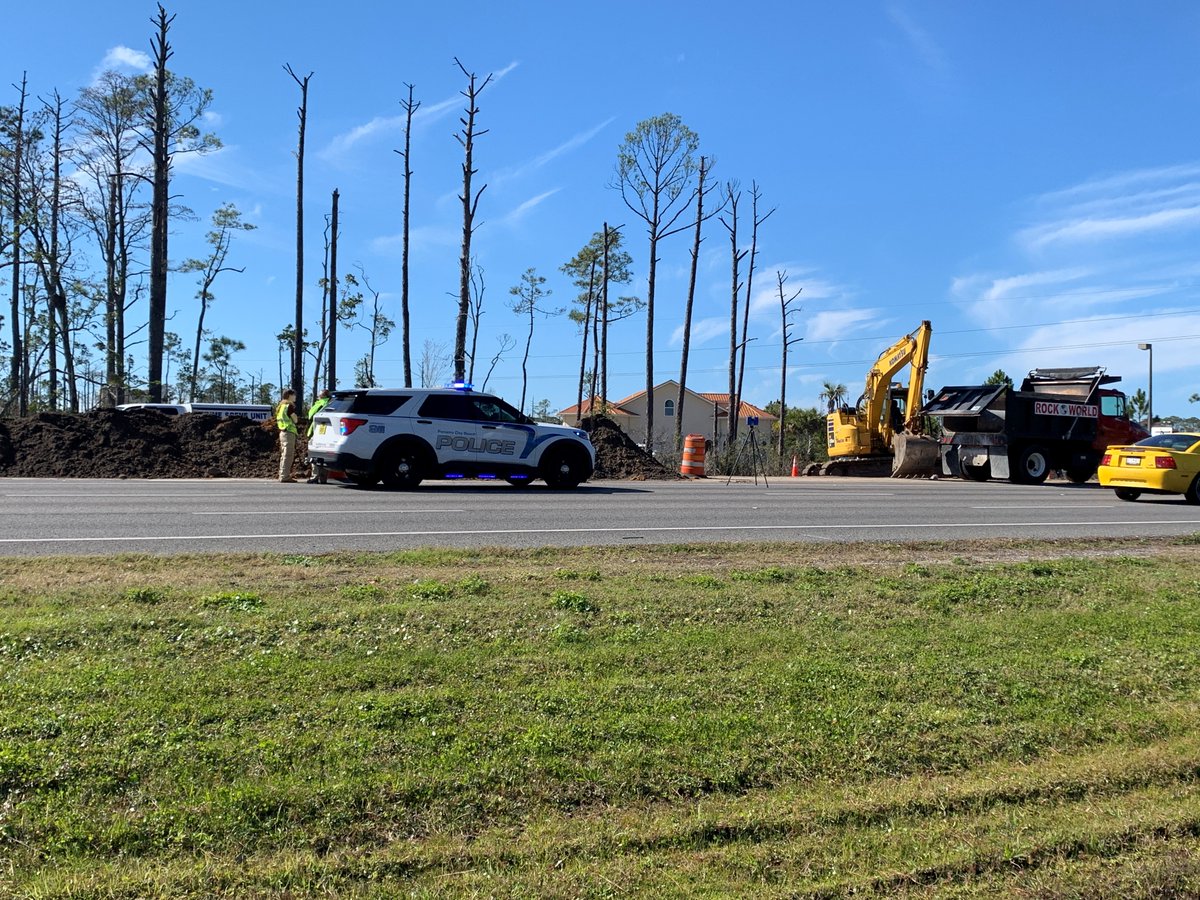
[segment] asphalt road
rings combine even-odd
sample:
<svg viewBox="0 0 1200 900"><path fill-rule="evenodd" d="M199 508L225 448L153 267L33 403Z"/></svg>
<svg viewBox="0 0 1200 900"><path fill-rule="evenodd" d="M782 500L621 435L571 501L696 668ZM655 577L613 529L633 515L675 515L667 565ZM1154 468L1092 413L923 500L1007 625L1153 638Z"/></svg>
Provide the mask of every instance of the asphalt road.
<svg viewBox="0 0 1200 900"><path fill-rule="evenodd" d="M1200 533L1200 509L1172 496L1124 503L1096 485L1058 483L1034 486L949 480L923 481L845 478L772 478L768 484L718 479L683 482L595 482L568 492L554 492L537 483L524 489L484 482L432 482L408 493L251 480L136 480L0 479L0 556L241 551L309 554L333 550L385 550L422 547L530 547L734 541L828 542L1008 537L1157 536Z"/></svg>

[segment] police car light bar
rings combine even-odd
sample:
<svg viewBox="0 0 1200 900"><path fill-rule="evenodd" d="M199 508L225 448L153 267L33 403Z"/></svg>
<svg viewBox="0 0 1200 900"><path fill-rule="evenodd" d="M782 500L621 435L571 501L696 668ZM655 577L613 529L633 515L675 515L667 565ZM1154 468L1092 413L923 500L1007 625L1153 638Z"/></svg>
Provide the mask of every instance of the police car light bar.
<svg viewBox="0 0 1200 900"><path fill-rule="evenodd" d="M469 391L473 389L473 385L465 382L454 382L449 385L449 387L456 390Z"/></svg>

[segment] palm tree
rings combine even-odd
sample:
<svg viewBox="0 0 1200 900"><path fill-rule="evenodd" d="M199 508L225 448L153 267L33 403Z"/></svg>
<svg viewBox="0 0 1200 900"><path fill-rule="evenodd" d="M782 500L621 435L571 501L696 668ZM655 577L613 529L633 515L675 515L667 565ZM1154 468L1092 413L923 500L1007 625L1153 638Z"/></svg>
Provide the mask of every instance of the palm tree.
<svg viewBox="0 0 1200 900"><path fill-rule="evenodd" d="M833 412L838 406L842 405L846 398L848 390L844 384L829 382L824 382L822 391L819 395L819 400L827 403L827 408L829 412Z"/></svg>

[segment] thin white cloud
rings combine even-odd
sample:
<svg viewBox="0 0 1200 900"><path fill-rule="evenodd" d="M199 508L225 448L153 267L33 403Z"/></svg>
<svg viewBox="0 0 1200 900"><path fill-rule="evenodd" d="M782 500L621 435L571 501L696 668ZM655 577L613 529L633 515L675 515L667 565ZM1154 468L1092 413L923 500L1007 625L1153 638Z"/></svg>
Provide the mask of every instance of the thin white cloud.
<svg viewBox="0 0 1200 900"><path fill-rule="evenodd" d="M501 218L501 223L510 225L515 224L522 220L529 212L550 197L559 192L562 188L555 188L537 195L525 201Z"/></svg>
<svg viewBox="0 0 1200 900"><path fill-rule="evenodd" d="M390 116L376 116L369 121L333 138L317 155L327 161L335 161L346 154L363 141L402 130L406 120L405 114ZM461 106L465 101L461 94L456 94L434 104L422 104L413 114L413 131L421 130L442 119ZM498 72L492 74L492 83L497 82L520 64L514 61Z"/></svg>
<svg viewBox="0 0 1200 900"><path fill-rule="evenodd" d="M1137 186L1167 182L1168 184L1200 178L1200 163L1181 164L1134 170L1091 180L1057 191L1049 192L1038 198L1041 203L1060 204L1087 195L1105 197L1126 196Z"/></svg>
<svg viewBox="0 0 1200 900"><path fill-rule="evenodd" d="M501 170L489 178L489 184L498 185L521 178L532 172L545 166L554 160L586 144L615 121L615 117L611 117L597 125L573 136L557 146L527 162L516 166Z"/></svg>
<svg viewBox="0 0 1200 900"><path fill-rule="evenodd" d="M121 45L117 45L107 52L100 64L100 71L115 70L131 70L142 73L149 72L152 67L152 62L150 54Z"/></svg>
<svg viewBox="0 0 1200 900"><path fill-rule="evenodd" d="M410 254L416 256L431 250L455 246L461 237L461 233L447 227L431 227L414 228L410 230ZM375 253L382 256L397 257L402 253L403 241L403 234L394 234L376 237L370 241L370 249Z"/></svg>
<svg viewBox="0 0 1200 900"><path fill-rule="evenodd" d="M729 329L729 320L726 316L705 318L693 322L690 337L690 345L694 348L702 347L714 338L721 337L728 341ZM671 343L674 345L681 345L683 330L681 325L672 332Z"/></svg>
<svg viewBox="0 0 1200 900"><path fill-rule="evenodd" d="M879 310L871 309L854 309L850 310L834 310L818 312L806 321L805 338L807 342L844 340L865 325L878 326L882 324Z"/></svg>
<svg viewBox="0 0 1200 900"><path fill-rule="evenodd" d="M941 48L926 29L919 26L905 11L895 4L891 4L887 9L887 15L925 66L939 73L944 73L948 68L946 57Z"/></svg>
<svg viewBox="0 0 1200 900"><path fill-rule="evenodd" d="M983 301L995 301L1005 299L1030 299L1030 291L1037 292L1036 298L1044 299L1046 288L1054 288L1086 278L1093 274L1091 270L1082 267L1024 273L1019 275L1002 277L991 277L983 275L964 276L953 279L952 292L959 297L970 297Z"/></svg>
<svg viewBox="0 0 1200 900"><path fill-rule="evenodd" d="M1065 222L1057 222L1025 230L1019 237L1031 250L1042 250L1051 244L1063 242L1091 242L1140 236L1144 234L1195 228L1200 222L1200 205L1165 209L1132 216L1105 218L1091 218Z"/></svg>

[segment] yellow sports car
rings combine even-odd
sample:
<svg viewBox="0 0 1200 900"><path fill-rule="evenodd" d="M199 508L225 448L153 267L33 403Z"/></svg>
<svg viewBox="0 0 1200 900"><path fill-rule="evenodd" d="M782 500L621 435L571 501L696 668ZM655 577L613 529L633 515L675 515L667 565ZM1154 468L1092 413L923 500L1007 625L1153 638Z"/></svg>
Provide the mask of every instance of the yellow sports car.
<svg viewBox="0 0 1200 900"><path fill-rule="evenodd" d="M1128 446L1111 446L1106 449L1098 469L1098 476L1101 486L1114 488L1116 496L1121 500L1134 501L1143 493L1168 494L1183 494L1187 503L1200 504L1200 434L1182 433L1170 433L1152 436Z"/></svg>

